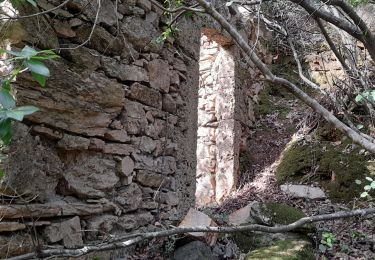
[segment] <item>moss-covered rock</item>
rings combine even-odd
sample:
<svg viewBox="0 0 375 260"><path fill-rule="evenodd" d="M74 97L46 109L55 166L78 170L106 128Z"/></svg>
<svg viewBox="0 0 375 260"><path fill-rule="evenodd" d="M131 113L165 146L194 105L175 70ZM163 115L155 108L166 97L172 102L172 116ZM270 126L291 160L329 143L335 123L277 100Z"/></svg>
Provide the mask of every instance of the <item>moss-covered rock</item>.
<svg viewBox="0 0 375 260"><path fill-rule="evenodd" d="M267 203L253 203L251 208L247 207L250 211L250 216L247 218L246 223L242 223L243 225L250 224L264 224L272 226L285 225L292 223L306 216L301 210L285 204L279 203L269 202ZM237 232L233 234L233 238L239 248L243 252L247 252L261 247L270 246L280 240L295 239L307 239L306 234L312 232L315 227L312 225L306 225L306 226L296 229L294 233L290 232L273 234L269 233L255 232Z"/></svg>
<svg viewBox="0 0 375 260"><path fill-rule="evenodd" d="M252 251L245 256L244 260L258 259L279 260L311 260L315 259L312 246L308 241L304 240L281 240L276 243L272 246L262 248Z"/></svg>
<svg viewBox="0 0 375 260"><path fill-rule="evenodd" d="M276 171L277 182L280 184L286 182L305 182L318 181L323 188L327 191L330 198L334 201L349 201L356 197L358 197L363 188L355 183L355 179L364 180L366 176L370 176L375 174L369 170L369 158L358 154L358 148L349 153L343 153L345 146L333 146L331 142L322 141L307 144L299 143L298 142L288 146L283 153L281 161Z"/></svg>
<svg viewBox="0 0 375 260"><path fill-rule="evenodd" d="M287 240L304 239L305 237L301 234L286 232L288 233L278 233L274 234L270 233L254 232L237 232L232 236L235 242L240 251L245 253L255 249L272 246L281 240Z"/></svg>
<svg viewBox="0 0 375 260"><path fill-rule="evenodd" d="M291 206L285 204L279 203L270 202L264 204L264 210L265 214L267 214L273 224L278 225L286 225L294 222L306 216L301 210Z"/></svg>

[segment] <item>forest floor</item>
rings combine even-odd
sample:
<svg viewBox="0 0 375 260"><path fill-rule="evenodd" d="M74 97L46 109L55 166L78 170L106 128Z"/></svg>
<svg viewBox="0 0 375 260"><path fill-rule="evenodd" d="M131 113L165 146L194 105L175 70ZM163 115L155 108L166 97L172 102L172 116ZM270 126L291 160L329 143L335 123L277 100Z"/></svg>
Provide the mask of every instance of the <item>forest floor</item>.
<svg viewBox="0 0 375 260"><path fill-rule="evenodd" d="M246 171L242 173L238 190L221 207L216 209L217 214L228 214L247 205L252 201L268 201L284 203L300 209L308 216L331 213L342 210L365 207L370 205L355 197L350 203L333 203L329 199L317 201L308 201L304 199L294 199L284 194L276 183L275 171L280 161L281 154L291 139L304 138L304 134L311 131L315 128L318 121L310 109L291 97L277 94L278 95L267 95L268 102L274 108L257 115L258 120L248 147L251 152L251 163ZM353 218L340 220L321 222L317 224L317 232L312 239L315 244L317 259L375 259L375 230L374 219ZM335 240L332 248L323 253L319 249L322 231L332 233Z"/></svg>
<svg viewBox="0 0 375 260"><path fill-rule="evenodd" d="M369 205L358 197L347 203L334 203L330 199L318 200L295 199L284 194L277 183L275 173L283 151L292 140L305 138L316 129L321 120L307 107L289 95L278 92L272 91L263 96L263 104L257 108L257 123L254 127L252 137L247 145L251 155L242 162L241 175L237 191L219 207L204 209L206 213L220 225L227 225L228 215L254 201L283 203L302 210L308 216L332 213L337 211L368 207ZM316 224L316 232L310 237L314 247L317 260L330 259L365 259L375 260L375 218L355 218L321 222ZM174 251L178 246L176 237L152 240L148 245L140 245L133 256L127 259L170 259ZM240 259L240 252L230 236L220 237L213 249L220 248L226 255L221 255L218 259ZM327 232L333 235L333 246L324 253L319 250L322 232Z"/></svg>

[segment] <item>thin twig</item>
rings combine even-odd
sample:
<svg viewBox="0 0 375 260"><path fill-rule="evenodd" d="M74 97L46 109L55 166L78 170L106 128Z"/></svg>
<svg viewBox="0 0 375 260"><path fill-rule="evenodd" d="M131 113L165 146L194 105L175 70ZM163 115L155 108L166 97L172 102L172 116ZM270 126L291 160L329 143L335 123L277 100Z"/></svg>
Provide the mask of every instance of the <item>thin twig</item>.
<svg viewBox="0 0 375 260"><path fill-rule="evenodd" d="M40 12L28 15L20 16L16 16L10 17L12 16L8 16L5 18L0 18L0 20L15 20L28 18L35 17L41 15L47 14L52 12L65 6L70 0L67 0L65 1L59 5L48 10L47 10Z"/></svg>
<svg viewBox="0 0 375 260"><path fill-rule="evenodd" d="M8 260L21 260L32 259L36 257L42 258L54 256L67 257L78 257L92 252L105 251L122 248L125 248L145 240L160 237L167 237L173 235L180 234L201 232L218 233L224 233L245 232L243 231L251 232L255 231L269 233L277 233L288 232L304 225L316 222L346 218L355 217L361 217L375 214L375 208L364 208L366 209L361 209L349 211L342 211L330 214L317 215L315 216L301 218L295 222L288 225L276 226L273 227L255 224L239 226L215 227L198 226L196 227L179 227L160 231L143 233L139 233L112 239L111 242L95 245L88 245L78 249L50 249L42 250L38 253L35 252L22 255L11 258Z"/></svg>

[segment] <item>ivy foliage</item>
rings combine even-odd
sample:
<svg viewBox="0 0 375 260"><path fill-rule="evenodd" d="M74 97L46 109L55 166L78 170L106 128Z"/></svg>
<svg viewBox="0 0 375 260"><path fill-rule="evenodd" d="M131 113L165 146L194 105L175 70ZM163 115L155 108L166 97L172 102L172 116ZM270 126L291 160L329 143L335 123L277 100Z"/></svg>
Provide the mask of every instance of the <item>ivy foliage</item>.
<svg viewBox="0 0 375 260"><path fill-rule="evenodd" d="M375 89L371 89L373 90L368 90L361 93L356 96L355 99L356 102L361 104L365 102L365 101L374 102L375 102Z"/></svg>
<svg viewBox="0 0 375 260"><path fill-rule="evenodd" d="M5 63L12 65L15 68L7 75L1 79L0 100L0 139L4 144L9 144L12 136L11 129L11 123L13 120L22 121L25 115L29 115L37 111L38 108L31 106L25 106L17 107L16 102L12 94L11 82L14 82L19 74L27 71L31 73L32 78L38 82L40 86L44 87L47 79L50 75L50 72L48 68L43 62L45 60L50 60L59 57L51 50L46 50L38 51L26 45L21 51L12 51L0 49L0 54L6 54L10 57L5 60Z"/></svg>

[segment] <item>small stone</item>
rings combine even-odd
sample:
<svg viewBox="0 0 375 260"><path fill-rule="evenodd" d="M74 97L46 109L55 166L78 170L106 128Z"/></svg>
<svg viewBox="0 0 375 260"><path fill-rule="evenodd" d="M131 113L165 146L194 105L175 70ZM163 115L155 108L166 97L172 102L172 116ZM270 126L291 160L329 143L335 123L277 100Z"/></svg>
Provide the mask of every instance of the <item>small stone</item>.
<svg viewBox="0 0 375 260"><path fill-rule="evenodd" d="M150 62L149 61L148 68L150 80L150 85L151 87L162 91L166 93L168 93L170 85L170 75L169 66L167 62L163 60L159 59L155 59Z"/></svg>
<svg viewBox="0 0 375 260"><path fill-rule="evenodd" d="M118 130L123 129L123 124L122 126L121 121L117 120L115 120L110 124L110 128L113 129L114 129Z"/></svg>
<svg viewBox="0 0 375 260"><path fill-rule="evenodd" d="M169 112L173 114L175 114L177 111L177 106L175 101L171 95L169 94L164 94L163 97L162 109L165 111Z"/></svg>
<svg viewBox="0 0 375 260"><path fill-rule="evenodd" d="M133 14L136 16L144 16L145 12L142 8L137 7L133 7Z"/></svg>
<svg viewBox="0 0 375 260"><path fill-rule="evenodd" d="M78 136L74 136L66 134L65 134L63 138L57 143L57 147L61 148L65 150L87 150L90 144L90 140L89 139Z"/></svg>
<svg viewBox="0 0 375 260"><path fill-rule="evenodd" d="M130 92L130 97L141 102L142 103L149 106L160 109L162 106L162 97L159 91L156 90L143 85L138 83L135 83L131 85Z"/></svg>
<svg viewBox="0 0 375 260"><path fill-rule="evenodd" d="M144 226L154 221L154 218L151 213L147 212L143 213L140 213L131 215L127 215L120 217L117 223L117 225L121 228L126 230L130 230L135 229L141 226Z"/></svg>
<svg viewBox="0 0 375 260"><path fill-rule="evenodd" d="M74 18L70 20L69 23L71 27L77 27L83 24L83 21L82 20L77 18Z"/></svg>
<svg viewBox="0 0 375 260"><path fill-rule="evenodd" d="M0 223L0 232L4 232L4 231L8 232L12 232L14 231L26 229L26 225L22 223L14 222L7 222L3 221L1 222Z"/></svg>
<svg viewBox="0 0 375 260"><path fill-rule="evenodd" d="M317 187L313 187L305 185L300 185L286 184L280 186L281 190L285 193L295 198L303 198L313 200L317 200L324 199L327 197L326 196L323 190Z"/></svg>
<svg viewBox="0 0 375 260"><path fill-rule="evenodd" d="M63 134L60 132L56 130L51 129L43 126L39 126L37 125L32 128L32 131L37 134L45 136L47 138L54 140L59 140L63 138Z"/></svg>
<svg viewBox="0 0 375 260"><path fill-rule="evenodd" d="M232 225L239 225L247 223L251 223L251 209L259 202L254 202L256 201L252 202L246 206L238 210L237 210L229 215L228 223Z"/></svg>
<svg viewBox="0 0 375 260"><path fill-rule="evenodd" d="M102 151L105 145L105 142L103 140L96 138L91 138L90 141L89 150L98 151Z"/></svg>
<svg viewBox="0 0 375 260"><path fill-rule="evenodd" d="M180 84L180 79L179 75L177 71L173 70L171 73L171 85L175 86L179 86Z"/></svg>
<svg viewBox="0 0 375 260"><path fill-rule="evenodd" d="M105 214L104 215L98 216L94 216L94 217L87 220L87 229L91 231L87 233L89 239L96 239L98 234L101 233L106 232L104 233L109 233L113 230L115 223L117 223L119 218L116 216Z"/></svg>
<svg viewBox="0 0 375 260"><path fill-rule="evenodd" d="M143 136L140 138L139 149L144 152L149 153L151 154L155 149L157 145L157 141L156 141L151 138L146 136Z"/></svg>
<svg viewBox="0 0 375 260"><path fill-rule="evenodd" d="M146 16L145 20L150 23L154 25L155 26L157 26L159 21L159 19L158 15L154 12L150 12L146 14Z"/></svg>
<svg viewBox="0 0 375 260"><path fill-rule="evenodd" d="M141 60L137 60L132 63L133 65L141 67L144 67L145 61L144 59L139 59Z"/></svg>
<svg viewBox="0 0 375 260"><path fill-rule="evenodd" d="M46 237L49 242L54 243L63 240L63 245L67 248L75 248L79 247L83 245L81 230L80 220L78 216L60 223L55 223L45 228L44 233Z"/></svg>
<svg viewBox="0 0 375 260"><path fill-rule="evenodd" d="M147 202L142 202L141 207L143 209L154 209L158 208L158 203L154 201L151 201Z"/></svg>
<svg viewBox="0 0 375 260"><path fill-rule="evenodd" d="M166 205L174 206L178 205L179 201L179 199L176 193L174 192L163 192L161 193L159 198L161 203L168 204Z"/></svg>
<svg viewBox="0 0 375 260"><path fill-rule="evenodd" d="M137 179L137 183L138 181L141 185L149 187L159 188L163 182L163 181L165 178L163 175L159 174L149 171L143 170L139 170L136 177Z"/></svg>
<svg viewBox="0 0 375 260"><path fill-rule="evenodd" d="M104 148L104 153L110 154L123 155L130 155L130 153L134 151L134 148L131 146L127 144L121 144L111 143L109 144L107 143Z"/></svg>
<svg viewBox="0 0 375 260"><path fill-rule="evenodd" d="M53 22L54 28L58 36L62 38L71 38L76 36L76 34L71 28L70 24L69 24L66 22L61 22L57 20L54 20L54 24Z"/></svg>
<svg viewBox="0 0 375 260"><path fill-rule="evenodd" d="M134 162L131 158L127 156L128 157L123 158L121 162L120 163L120 172L123 177L127 177L131 175L134 170L134 166L135 166Z"/></svg>
<svg viewBox="0 0 375 260"><path fill-rule="evenodd" d="M130 141L130 138L127 133L126 130L111 130L104 134L104 137L109 140L113 141L122 142L126 142Z"/></svg>
<svg viewBox="0 0 375 260"><path fill-rule="evenodd" d="M102 62L104 69L104 70L109 76L117 78L123 81L127 81L148 82L149 78L147 72L144 68L138 66L130 65L126 65L119 62L114 59L106 57L102 57Z"/></svg>
<svg viewBox="0 0 375 260"><path fill-rule="evenodd" d="M138 6L143 9L146 13L151 11L152 4L151 3L149 0L138 0L137 3Z"/></svg>
<svg viewBox="0 0 375 260"><path fill-rule="evenodd" d="M140 205L142 201L142 191L138 185L134 183L132 183L127 186L123 188L121 188L118 192L118 196L114 198L114 202L119 204L121 206L124 213L132 211L134 211L139 208Z"/></svg>
<svg viewBox="0 0 375 260"><path fill-rule="evenodd" d="M121 185L123 186L127 186L131 184L132 182L133 184L133 176L127 176L125 177L121 177Z"/></svg>
<svg viewBox="0 0 375 260"><path fill-rule="evenodd" d="M183 246L178 248L174 253L173 259L176 260L199 260L203 259L208 260L215 260L217 259L213 254L209 246L208 246L204 243L200 241L193 241Z"/></svg>
<svg viewBox="0 0 375 260"><path fill-rule="evenodd" d="M175 69L181 72L186 72L187 70L187 68L184 62L180 59L176 58L175 60L174 58L173 65L174 69Z"/></svg>

